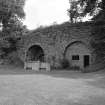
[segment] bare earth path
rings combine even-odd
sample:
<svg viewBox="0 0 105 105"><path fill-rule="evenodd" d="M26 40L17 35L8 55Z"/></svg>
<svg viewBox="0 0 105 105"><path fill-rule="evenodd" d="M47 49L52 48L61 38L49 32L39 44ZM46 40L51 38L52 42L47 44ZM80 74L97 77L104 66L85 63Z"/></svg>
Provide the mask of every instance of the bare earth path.
<svg viewBox="0 0 105 105"><path fill-rule="evenodd" d="M53 71L48 73L44 72L38 73L40 72L36 72L24 71L23 69L10 67L0 67L0 105L105 105L105 71L96 72L92 73L84 73L69 71Z"/></svg>

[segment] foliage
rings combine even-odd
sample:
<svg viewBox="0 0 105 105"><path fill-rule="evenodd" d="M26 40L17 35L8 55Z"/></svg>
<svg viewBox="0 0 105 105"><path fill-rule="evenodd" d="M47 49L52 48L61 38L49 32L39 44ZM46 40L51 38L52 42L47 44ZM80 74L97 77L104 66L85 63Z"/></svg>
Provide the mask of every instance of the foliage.
<svg viewBox="0 0 105 105"><path fill-rule="evenodd" d="M79 21L77 20L81 18L81 17L83 6L81 9L79 2L79 1L70 0L70 9L68 11L70 19L70 22L73 23Z"/></svg>
<svg viewBox="0 0 105 105"><path fill-rule="evenodd" d="M68 0L70 1L70 5L69 14L70 19L74 18L78 19L78 17L82 17L81 18L82 21L83 17L87 16L87 15L92 17L92 20L96 21L104 19L105 15L105 1L103 0Z"/></svg>
<svg viewBox="0 0 105 105"><path fill-rule="evenodd" d="M105 46L104 48L105 44L105 33L104 35L105 31L105 28L103 24L102 26L101 22L99 26L99 24L95 25L94 26L92 29L91 34L92 32L92 37L91 44L94 49L94 53L96 53L97 57L95 58L99 59L103 60L101 59L105 60Z"/></svg>
<svg viewBox="0 0 105 105"><path fill-rule="evenodd" d="M25 17L25 14L23 8L25 1L26 0L0 0L0 20L3 25L3 28L5 28L9 26L11 22L10 23L11 19L15 19L16 16L18 18L16 19L21 19Z"/></svg>
<svg viewBox="0 0 105 105"><path fill-rule="evenodd" d="M25 16L24 9L23 9L25 2L25 0L0 0L0 23L1 23L3 28L2 33L1 35L3 36L12 35L16 35L19 31L20 33L23 27L22 20Z"/></svg>
<svg viewBox="0 0 105 105"><path fill-rule="evenodd" d="M2 25L2 32L0 34L0 49L5 52L4 54L5 56L9 54L7 53L11 53L12 51L16 51L17 49L17 43L20 38L24 33L27 29L26 30L26 26L23 25L22 20L23 18L24 20L25 15L23 7L24 7L25 1L26 0L0 0L0 22Z"/></svg>
<svg viewBox="0 0 105 105"><path fill-rule="evenodd" d="M80 3L82 7L84 2L86 3L86 6L84 10L84 16L89 13L92 17L93 16L92 20L97 21L101 20L102 21L104 19L105 15L105 1L103 0L80 0Z"/></svg>
<svg viewBox="0 0 105 105"><path fill-rule="evenodd" d="M67 59L63 59L62 61L61 59L61 65L63 69L65 69L69 68L70 65L68 60Z"/></svg>

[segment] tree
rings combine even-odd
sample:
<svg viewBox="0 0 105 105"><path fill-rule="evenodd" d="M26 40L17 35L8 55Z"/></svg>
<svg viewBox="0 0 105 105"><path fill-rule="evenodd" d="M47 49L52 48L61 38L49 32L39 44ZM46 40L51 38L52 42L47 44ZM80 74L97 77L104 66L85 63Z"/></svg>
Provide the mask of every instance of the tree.
<svg viewBox="0 0 105 105"><path fill-rule="evenodd" d="M70 22L72 23L77 20L76 19L78 16L79 18L78 8L77 4L78 6L78 2L72 1L70 1L70 9L68 10L70 18Z"/></svg>
<svg viewBox="0 0 105 105"><path fill-rule="evenodd" d="M78 17L84 18L84 17L88 15L88 16L92 16L92 20L96 20L94 21L99 20L100 20L104 19L105 15L105 1L103 0L74 0L72 3L72 0L68 0L70 1L70 8L69 13L71 14L73 11L74 15L72 15L74 16L70 15L70 19L73 18L77 17L75 18L78 19ZM76 5L78 6L74 6L74 7L72 10L72 5ZM75 12L74 10L75 7ZM75 14L76 13L78 14Z"/></svg>
<svg viewBox="0 0 105 105"><path fill-rule="evenodd" d="M11 21L11 17L12 19L17 17L17 19L22 19L26 16L25 15L23 8L25 3L25 0L0 0L0 21L3 25L3 29L7 28L8 27L10 23L9 22Z"/></svg>
<svg viewBox="0 0 105 105"><path fill-rule="evenodd" d="M27 28L23 25L22 20L23 18L24 20L25 16L24 10L23 8L25 4L25 0L0 0L0 22L2 25L2 32L0 34L0 45L4 45L2 46L0 46L3 51L7 54L13 52L11 51L15 51L17 50L16 46L17 47L16 45L18 40L21 35L23 35L24 31Z"/></svg>
<svg viewBox="0 0 105 105"><path fill-rule="evenodd" d="M98 21L102 20L100 21L104 20L105 16L105 1L103 0L79 0L81 6L85 5L83 4L86 3L86 4L83 15L84 17L86 14L90 14L90 16L93 16L92 20L94 21Z"/></svg>

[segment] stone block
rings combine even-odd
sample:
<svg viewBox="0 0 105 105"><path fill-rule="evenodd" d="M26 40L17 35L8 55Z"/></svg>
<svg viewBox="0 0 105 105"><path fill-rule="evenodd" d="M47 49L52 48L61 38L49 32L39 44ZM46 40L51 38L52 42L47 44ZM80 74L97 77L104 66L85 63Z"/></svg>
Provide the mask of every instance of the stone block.
<svg viewBox="0 0 105 105"><path fill-rule="evenodd" d="M24 69L29 69L37 71L39 71L40 65L40 63L39 62L35 62L31 61L29 62L25 62L24 65Z"/></svg>
<svg viewBox="0 0 105 105"><path fill-rule="evenodd" d="M50 65L49 63L43 63L45 62L41 63L40 64L40 69L45 69L46 71L50 71L51 70Z"/></svg>

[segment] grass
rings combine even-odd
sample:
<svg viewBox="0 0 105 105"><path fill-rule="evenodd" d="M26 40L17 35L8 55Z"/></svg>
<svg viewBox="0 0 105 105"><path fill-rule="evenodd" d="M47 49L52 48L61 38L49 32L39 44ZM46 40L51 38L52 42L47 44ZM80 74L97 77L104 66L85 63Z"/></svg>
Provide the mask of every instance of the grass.
<svg viewBox="0 0 105 105"><path fill-rule="evenodd" d="M96 72L92 73L86 73L86 74L78 72L68 71L58 71L46 72L42 72L26 71L21 68L9 66L4 66L6 67L1 66L3 67L0 67L0 105L105 105L105 71Z"/></svg>

